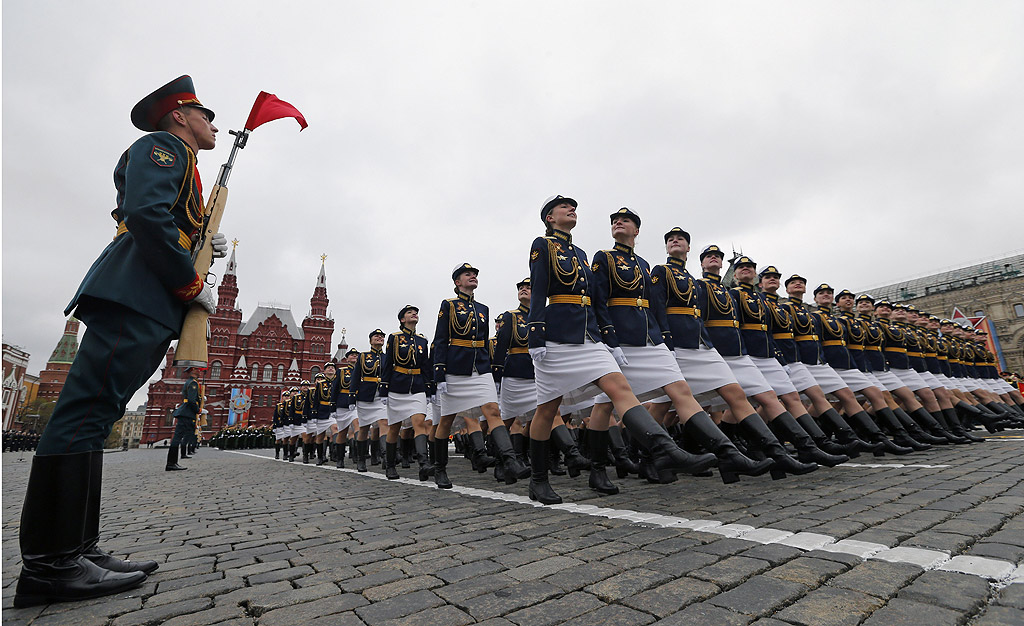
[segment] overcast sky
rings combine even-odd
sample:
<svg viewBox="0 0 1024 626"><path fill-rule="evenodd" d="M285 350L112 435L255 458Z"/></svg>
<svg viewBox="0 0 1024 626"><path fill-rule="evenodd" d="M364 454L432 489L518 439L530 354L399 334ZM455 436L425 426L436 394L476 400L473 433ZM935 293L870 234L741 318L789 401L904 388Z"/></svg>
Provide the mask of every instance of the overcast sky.
<svg viewBox="0 0 1024 626"><path fill-rule="evenodd" d="M855 291L1021 250L1024 219L1024 3L1016 2L427 2L58 2L15 0L3 5L3 339L30 351L32 374L43 368L63 329L63 309L86 271L114 234L112 170L120 154L139 136L128 115L139 98L182 73L192 74L200 99L217 113L218 147L200 154L200 171L209 188L258 91L273 92L305 113L308 130L286 119L258 128L237 161L222 229L237 246L239 303L247 319L259 301L287 302L301 323L325 252L331 314L355 347L365 350L370 329L394 330L398 308L410 302L423 308L421 331L431 337L438 303L451 294L450 271L465 260L481 268L478 298L495 313L516 306L514 283L528 273L528 247L542 229L538 211L545 197L558 193L580 201L576 242L590 253L610 246L608 214L627 205L644 219L637 251L653 263L663 262L662 233L677 225L691 231L695 251L710 243L741 249L760 263Z"/></svg>

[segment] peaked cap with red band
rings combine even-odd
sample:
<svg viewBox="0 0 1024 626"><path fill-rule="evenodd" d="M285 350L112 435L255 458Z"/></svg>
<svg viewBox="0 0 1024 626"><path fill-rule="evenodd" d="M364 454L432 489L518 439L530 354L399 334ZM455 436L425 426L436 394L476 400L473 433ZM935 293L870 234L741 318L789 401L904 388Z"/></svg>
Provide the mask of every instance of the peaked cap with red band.
<svg viewBox="0 0 1024 626"><path fill-rule="evenodd" d="M131 112L131 122L140 130L150 132L158 130L157 123L168 113L182 106L191 106L201 109L207 114L210 121L214 120L214 112L202 105L195 93L193 82L190 76L184 75L177 78L156 90L137 103Z"/></svg>

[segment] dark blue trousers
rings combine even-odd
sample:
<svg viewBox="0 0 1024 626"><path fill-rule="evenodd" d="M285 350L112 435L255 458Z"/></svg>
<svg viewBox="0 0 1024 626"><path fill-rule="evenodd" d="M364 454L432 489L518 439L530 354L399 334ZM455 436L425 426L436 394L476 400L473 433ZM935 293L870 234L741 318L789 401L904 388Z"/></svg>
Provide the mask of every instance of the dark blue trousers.
<svg viewBox="0 0 1024 626"><path fill-rule="evenodd" d="M161 364L171 341L178 334L152 319L123 306L106 301L91 299L80 303L74 315L88 326L52 415L41 436L36 455L66 454L101 450L116 421L122 417L131 398Z"/></svg>

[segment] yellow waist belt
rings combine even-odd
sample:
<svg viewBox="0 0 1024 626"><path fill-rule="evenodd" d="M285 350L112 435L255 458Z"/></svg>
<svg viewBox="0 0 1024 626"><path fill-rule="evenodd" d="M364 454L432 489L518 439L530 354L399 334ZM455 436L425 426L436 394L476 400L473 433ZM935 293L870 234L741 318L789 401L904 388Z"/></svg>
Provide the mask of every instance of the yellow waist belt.
<svg viewBox="0 0 1024 626"><path fill-rule="evenodd" d="M767 331L768 329L767 325L763 324L751 324L741 324L740 327L741 330Z"/></svg>
<svg viewBox="0 0 1024 626"><path fill-rule="evenodd" d="M583 306L589 306L591 303L591 298L587 296L573 295L555 295L548 298L550 304L575 304Z"/></svg>
<svg viewBox="0 0 1024 626"><path fill-rule="evenodd" d="M809 335L796 335L796 341L818 341L818 336L814 334Z"/></svg>
<svg viewBox="0 0 1024 626"><path fill-rule="evenodd" d="M700 314L699 309L692 307L667 307L667 314L672 315L682 315L699 316Z"/></svg>
<svg viewBox="0 0 1024 626"><path fill-rule="evenodd" d="M422 372L419 368L411 369L402 367L394 366L394 371L398 373L410 375L418 375Z"/></svg>
<svg viewBox="0 0 1024 626"><path fill-rule="evenodd" d="M469 348L480 348L485 347L487 341L479 340L470 340L452 339L450 341L450 345L455 346Z"/></svg>
<svg viewBox="0 0 1024 626"><path fill-rule="evenodd" d="M924 354L920 352L909 352L908 350L907 354L909 357L924 358Z"/></svg>
<svg viewBox="0 0 1024 626"><path fill-rule="evenodd" d="M846 346L851 350L863 351L864 347L859 345L855 345L849 344L851 345Z"/></svg>
<svg viewBox="0 0 1024 626"><path fill-rule="evenodd" d="M907 350L905 348L893 347L887 347L886 346L885 351L889 352L900 353L907 353Z"/></svg>
<svg viewBox="0 0 1024 626"><path fill-rule="evenodd" d="M528 354L530 350L526 347L516 347L508 349L508 354Z"/></svg>
<svg viewBox="0 0 1024 626"><path fill-rule="evenodd" d="M821 346L845 346L846 344L844 340L827 340L822 342Z"/></svg>
<svg viewBox="0 0 1024 626"><path fill-rule="evenodd" d="M637 298L610 298L607 302L608 306L626 306L642 308L649 308L649 302L647 299Z"/></svg>
<svg viewBox="0 0 1024 626"><path fill-rule="evenodd" d="M881 346L866 346L867 351L868 350L877 351L881 352L882 350Z"/></svg>
<svg viewBox="0 0 1024 626"><path fill-rule="evenodd" d="M739 323L734 320L709 320L705 322L705 327L726 327L739 328Z"/></svg>
<svg viewBox="0 0 1024 626"><path fill-rule="evenodd" d="M361 379L362 382L366 382L379 383L381 378L377 377L367 377Z"/></svg>
<svg viewBox="0 0 1024 626"><path fill-rule="evenodd" d="M322 406L329 406L331 402L327 401L321 401L318 403Z"/></svg>
<svg viewBox="0 0 1024 626"><path fill-rule="evenodd" d="M192 244L191 237L185 233L180 229L178 229L179 234L179 238L178 242L181 247L187 251L190 251ZM128 232L125 222L121 220L118 224L114 239Z"/></svg>
<svg viewBox="0 0 1024 626"><path fill-rule="evenodd" d="M794 339L794 333L773 333L772 337L775 339Z"/></svg>
<svg viewBox="0 0 1024 626"><path fill-rule="evenodd" d="M938 356L938 354L933 352L931 353L925 353L925 356L928 358L937 358Z"/></svg>
<svg viewBox="0 0 1024 626"><path fill-rule="evenodd" d="M941 361L946 361L948 362L949 360L947 356L938 356L937 358Z"/></svg>

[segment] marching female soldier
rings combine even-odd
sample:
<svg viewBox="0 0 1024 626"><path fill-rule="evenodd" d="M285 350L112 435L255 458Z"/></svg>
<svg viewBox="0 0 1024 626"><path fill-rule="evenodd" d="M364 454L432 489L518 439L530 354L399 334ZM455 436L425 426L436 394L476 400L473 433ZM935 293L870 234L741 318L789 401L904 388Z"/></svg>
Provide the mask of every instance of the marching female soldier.
<svg viewBox="0 0 1024 626"><path fill-rule="evenodd" d="M570 233L577 223L577 201L554 195L540 208L547 235L535 239L531 248L530 259L532 292L530 312L529 350L534 362L538 406L531 425L531 460L533 472L529 490L530 498L546 504L560 503L561 499L551 488L548 481L549 441L553 419L564 397L569 404L578 404L602 391L608 396L633 438L651 453L655 466L661 469L678 469L688 472L702 471L718 463L713 455L689 455L678 448L672 439L639 402L618 366L628 363L623 350L603 343L603 336L614 331L605 301L595 300L594 278L586 254L573 243Z"/></svg>
<svg viewBox="0 0 1024 626"><path fill-rule="evenodd" d="M406 305L399 311L400 331L388 336L381 369L381 380L378 393L384 398L387 406L386 475L388 479L396 479L400 477L397 471L397 453L399 434L404 422L410 421L416 435L428 435L425 420L427 408L426 393L432 385L432 372L430 367L428 341L423 335L416 333L419 309L412 305ZM420 459L421 471L428 461L424 451L424 456Z"/></svg>
<svg viewBox="0 0 1024 626"><path fill-rule="evenodd" d="M383 361L382 349L386 335L382 330L376 329L369 334L370 350L359 354L353 367L351 387L355 396L355 402L359 424L357 442L360 457L364 459L362 466L357 463L357 471L367 471L365 467L365 459L370 456L372 464L377 464L381 451L381 437L370 437L371 428L383 424L386 430L387 413L383 398L378 396L378 391Z"/></svg>

